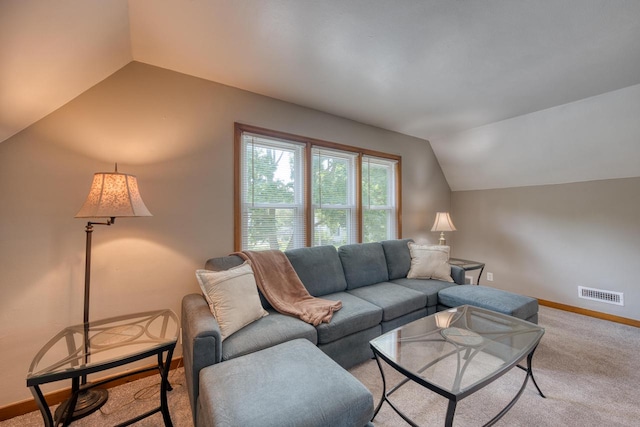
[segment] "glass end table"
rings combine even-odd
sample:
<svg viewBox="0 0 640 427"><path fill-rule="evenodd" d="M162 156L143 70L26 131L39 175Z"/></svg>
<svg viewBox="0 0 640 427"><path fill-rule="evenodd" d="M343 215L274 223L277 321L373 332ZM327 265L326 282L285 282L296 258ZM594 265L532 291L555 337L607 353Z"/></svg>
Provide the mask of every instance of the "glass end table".
<svg viewBox="0 0 640 427"><path fill-rule="evenodd" d="M383 395L374 413L373 419L386 401L400 416L412 426L417 425L391 402L389 397L410 380L450 400L444 426L452 426L457 402L483 388L513 368L518 367L527 372L524 381L517 394L502 411L485 425L491 426L504 415L516 402L523 392L530 377L540 396L545 397L535 381L532 369L532 359L536 348L544 333L544 329L532 323L507 315L468 305L464 305L425 317L388 332L370 342L383 382ZM388 391L381 360L407 377ZM524 358L528 361L526 367L518 365Z"/></svg>
<svg viewBox="0 0 640 427"><path fill-rule="evenodd" d="M62 424L66 426L73 420L74 412L79 399L99 386L118 379L144 372L158 370L161 376L160 406L133 419L123 425L131 424L158 412L162 413L165 425L172 426L168 408L166 392L171 389L168 379L168 374L179 331L179 323L176 314L172 310L165 309L115 317L76 325L65 328L48 341L32 360L26 379L27 385L30 389L42 414L46 427ZM71 398L59 406L54 420L40 387L43 384L68 379L72 380ZM146 367L131 371L93 383L86 383L87 375L134 362L152 356L157 356L157 366ZM103 392L105 402L107 394Z"/></svg>
<svg viewBox="0 0 640 427"><path fill-rule="evenodd" d="M479 285L481 276L485 267L485 263L469 260L457 258L450 258L449 261L450 265L454 265L459 267L466 271L480 270L477 281L476 280L476 285Z"/></svg>

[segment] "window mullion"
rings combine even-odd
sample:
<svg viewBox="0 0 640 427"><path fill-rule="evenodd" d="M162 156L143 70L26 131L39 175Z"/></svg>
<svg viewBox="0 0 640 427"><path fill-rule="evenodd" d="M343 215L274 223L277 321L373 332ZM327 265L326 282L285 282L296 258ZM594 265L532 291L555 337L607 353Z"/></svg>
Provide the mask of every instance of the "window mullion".
<svg viewBox="0 0 640 427"><path fill-rule="evenodd" d="M304 189L305 187L304 207L305 229L305 246L308 247L312 246L314 215L314 210L312 206L312 183L313 165L312 156L313 156L311 143L307 142L305 145L305 163L304 167L305 175Z"/></svg>
<svg viewBox="0 0 640 427"><path fill-rule="evenodd" d="M356 238L358 243L363 243L363 210L362 205L363 201L362 190L362 165L363 157L362 153L358 153L356 161L356 205Z"/></svg>

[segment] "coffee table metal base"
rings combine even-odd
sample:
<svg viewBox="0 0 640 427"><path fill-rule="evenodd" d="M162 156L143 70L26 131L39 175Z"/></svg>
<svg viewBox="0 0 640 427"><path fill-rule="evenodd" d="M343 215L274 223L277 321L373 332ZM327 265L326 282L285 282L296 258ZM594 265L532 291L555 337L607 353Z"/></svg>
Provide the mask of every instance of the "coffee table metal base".
<svg viewBox="0 0 640 427"><path fill-rule="evenodd" d="M384 402L387 402L392 409L403 419L410 425L414 427L420 427L416 423L400 410L397 406L393 404L389 397L392 394L405 384L412 380L429 388L427 384L423 384L421 381L408 377L403 380L392 388L387 393L386 388L386 380L380 360L385 358L378 354L373 346L372 347L376 362L380 371L383 384L383 390L381 398L373 414L372 421L374 420L381 408ZM533 356L536 349L535 347L527 356L527 366L514 365L527 372L523 383L516 395L497 415L484 425L484 427L492 426L506 414L514 405L523 393L528 383L530 377L541 397L546 398L537 383L533 374L532 365ZM448 397L449 399L445 421L445 427L452 427L453 421L458 400ZM395 369L405 375L408 374L399 369ZM394 368L397 368L391 364L388 365ZM496 376L494 380L500 377Z"/></svg>

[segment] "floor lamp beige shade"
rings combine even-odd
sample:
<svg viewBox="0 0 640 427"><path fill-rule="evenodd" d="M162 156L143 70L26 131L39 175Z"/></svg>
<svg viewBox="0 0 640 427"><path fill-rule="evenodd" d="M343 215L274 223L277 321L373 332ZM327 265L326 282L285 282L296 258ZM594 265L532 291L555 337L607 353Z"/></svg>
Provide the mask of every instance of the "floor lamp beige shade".
<svg viewBox="0 0 640 427"><path fill-rule="evenodd" d="M136 176L126 174L118 173L116 164L116 172L102 172L94 174L93 181L87 198L82 207L75 217L78 218L106 218L125 217L152 216L142 200L139 190Z"/></svg>
<svg viewBox="0 0 640 427"><path fill-rule="evenodd" d="M448 212L437 212L433 227L432 227L431 231L440 231L439 245L446 245L446 242L444 234L445 231L456 231L455 227Z"/></svg>

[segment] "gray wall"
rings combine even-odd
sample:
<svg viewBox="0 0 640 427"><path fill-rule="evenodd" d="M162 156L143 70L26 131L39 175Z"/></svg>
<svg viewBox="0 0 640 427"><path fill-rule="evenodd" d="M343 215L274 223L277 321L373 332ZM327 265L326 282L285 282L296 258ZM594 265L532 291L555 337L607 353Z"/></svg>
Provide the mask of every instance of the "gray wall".
<svg viewBox="0 0 640 427"><path fill-rule="evenodd" d="M451 235L453 256L481 260L487 263L481 283L555 302L638 320L640 316L640 283L637 266L640 258L640 177L567 184L457 192L452 192L452 217L458 230ZM578 285L624 293L624 307L578 298ZM494 282L486 282L486 272L494 273Z"/></svg>
<svg viewBox="0 0 640 427"><path fill-rule="evenodd" d="M82 322L85 220L74 219L87 194L94 172L111 171L116 160L120 171L137 175L142 196L153 217L120 219L111 228L97 226L93 236L91 319L167 307L179 313L182 295L198 291L194 273L208 257L227 255L233 248L233 125L236 121L306 136L402 155L403 165L403 235L430 240L438 238L428 231L437 210L449 210L451 193L428 142L215 83L139 63L133 62L43 119L0 144L0 366L4 366L0 399L0 406L32 397L25 385L25 377L32 358L43 344L63 327ZM62 388L69 384L56 383L46 390Z"/></svg>

